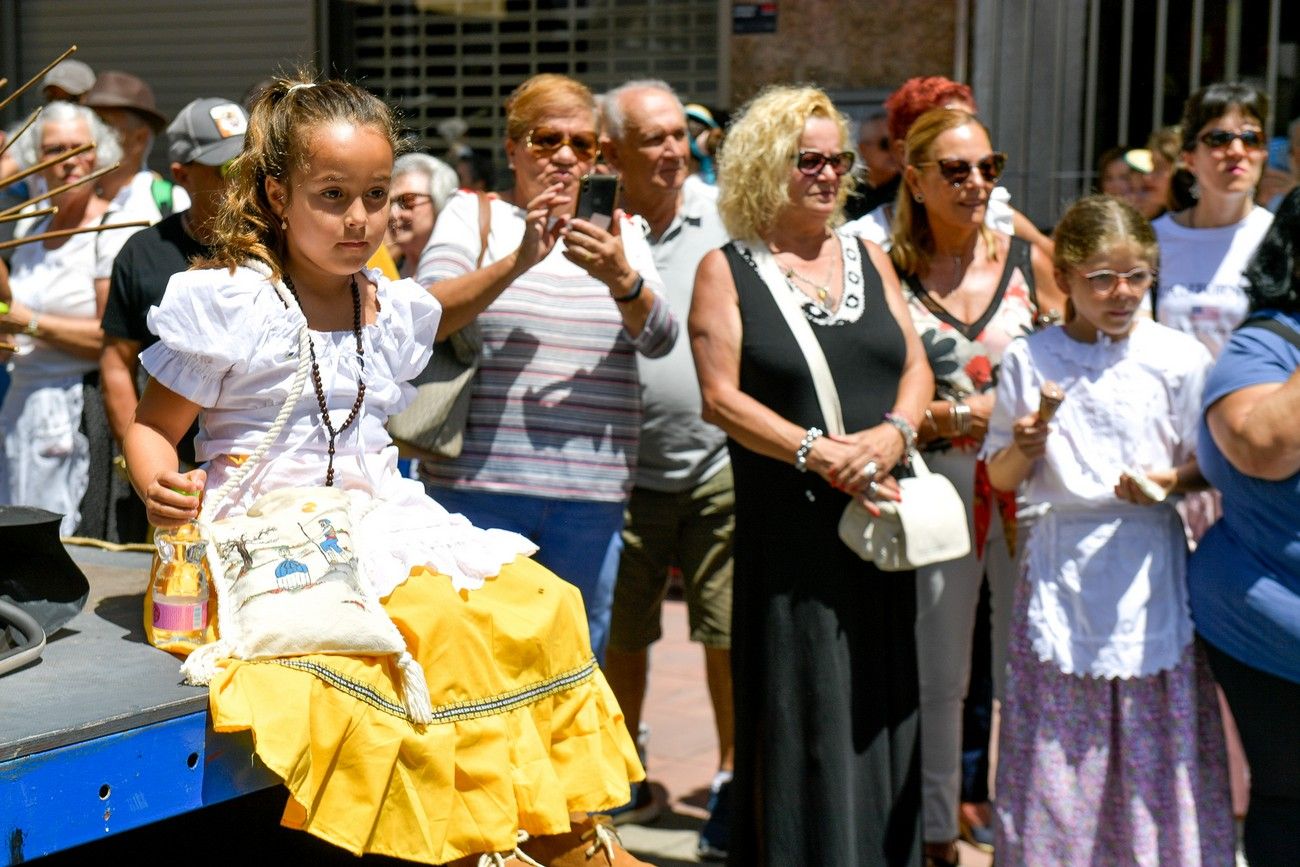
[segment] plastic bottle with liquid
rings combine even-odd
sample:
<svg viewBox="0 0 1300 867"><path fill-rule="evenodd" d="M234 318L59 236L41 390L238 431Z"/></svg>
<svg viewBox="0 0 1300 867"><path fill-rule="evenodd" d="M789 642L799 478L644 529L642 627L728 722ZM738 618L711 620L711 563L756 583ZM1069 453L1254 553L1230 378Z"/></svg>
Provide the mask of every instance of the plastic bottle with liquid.
<svg viewBox="0 0 1300 867"><path fill-rule="evenodd" d="M205 556L206 542L202 540L197 523L192 521L172 529L156 529L154 541L158 554L152 592L154 640L159 645L175 642L186 642L198 645L205 643L210 589L210 577ZM198 496L197 492L177 491L189 495Z"/></svg>

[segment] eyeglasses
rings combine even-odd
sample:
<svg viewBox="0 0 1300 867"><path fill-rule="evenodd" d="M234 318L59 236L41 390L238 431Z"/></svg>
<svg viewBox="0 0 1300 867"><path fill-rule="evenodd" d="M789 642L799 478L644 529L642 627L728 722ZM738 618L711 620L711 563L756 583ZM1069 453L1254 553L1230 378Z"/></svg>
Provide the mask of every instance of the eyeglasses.
<svg viewBox="0 0 1300 867"><path fill-rule="evenodd" d="M1264 148L1266 144L1265 138L1262 132L1257 130L1245 130L1238 132L1220 129L1213 129L1207 131L1199 136L1199 141L1212 149L1218 150L1228 148L1234 140L1240 140L1245 148L1249 150L1256 150Z"/></svg>
<svg viewBox="0 0 1300 867"><path fill-rule="evenodd" d="M837 176L842 176L852 169L857 155L852 151L845 151L829 155L813 150L798 151L795 162L797 168L803 175L812 176L820 174L823 168L829 163Z"/></svg>
<svg viewBox="0 0 1300 867"><path fill-rule="evenodd" d="M942 159L927 163L921 163L920 166L936 165L942 177L954 187L963 185L970 176L973 169L978 169L982 178L989 183L996 182L1004 170L1008 155L1002 152L994 152L974 163L966 160L953 158Z"/></svg>
<svg viewBox="0 0 1300 867"><path fill-rule="evenodd" d="M525 146L538 157L548 157L567 145L579 161L591 161L596 155L598 148L595 132L568 134L553 128L543 126L532 129L525 138Z"/></svg>
<svg viewBox="0 0 1300 867"><path fill-rule="evenodd" d="M1093 292L1097 294L1106 294L1112 292L1118 285L1121 280L1127 283L1132 290L1142 292L1148 289L1154 281L1158 272L1147 267L1139 267L1123 273L1105 269L1080 274L1088 283Z"/></svg>
<svg viewBox="0 0 1300 867"><path fill-rule="evenodd" d="M422 203L432 201L432 195L413 192L409 192L391 198L392 206L397 209L412 211Z"/></svg>
<svg viewBox="0 0 1300 867"><path fill-rule="evenodd" d="M79 143L78 144L56 145L41 146L40 151L42 158L51 158L83 146L83 144ZM93 158L95 155L94 151L86 151L76 156L87 158Z"/></svg>

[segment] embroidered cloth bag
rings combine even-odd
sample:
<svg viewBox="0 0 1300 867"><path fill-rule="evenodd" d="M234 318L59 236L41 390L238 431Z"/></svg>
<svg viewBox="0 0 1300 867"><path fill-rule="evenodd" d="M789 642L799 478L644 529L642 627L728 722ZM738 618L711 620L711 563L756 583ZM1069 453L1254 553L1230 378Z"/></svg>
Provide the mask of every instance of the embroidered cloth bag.
<svg viewBox="0 0 1300 867"><path fill-rule="evenodd" d="M278 437L300 396L310 368L309 333L305 323L299 335L298 367L286 401L262 442L221 487L207 497L198 523L207 547L206 556L217 600L219 627L217 640L194 650L180 667L188 683L209 684L222 658L254 660L322 653L367 656L392 656L400 678L400 692L409 720L420 725L432 721L432 708L422 669L408 651L400 632L388 617L360 567L353 542L353 528L365 515L353 514L352 499L345 491L331 486L279 489L257 498L244 515L211 521L225 499L240 485ZM282 284L276 285L283 299L288 295Z"/></svg>

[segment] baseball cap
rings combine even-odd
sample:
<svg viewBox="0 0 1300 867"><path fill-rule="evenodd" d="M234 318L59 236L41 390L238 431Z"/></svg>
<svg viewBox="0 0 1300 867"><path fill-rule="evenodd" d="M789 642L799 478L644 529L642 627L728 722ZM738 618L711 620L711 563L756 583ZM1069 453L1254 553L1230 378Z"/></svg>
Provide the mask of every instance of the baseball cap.
<svg viewBox="0 0 1300 867"><path fill-rule="evenodd" d="M167 128L168 152L170 160L184 164L195 162L211 166L218 166L237 156L242 150L249 117L242 106L221 98L200 98L191 102L178 112L176 118Z"/></svg>
<svg viewBox="0 0 1300 867"><path fill-rule="evenodd" d="M156 133L160 131L169 123L167 117L157 110L154 94L148 84L136 76L122 71L108 70L99 74L94 83L83 99L83 104L93 108L121 108L133 111L145 118Z"/></svg>
<svg viewBox="0 0 1300 867"><path fill-rule="evenodd" d="M67 59L54 66L45 77L42 83L42 87L57 87L73 96L80 96L92 88L96 80L95 74L92 68L85 63L74 59Z"/></svg>

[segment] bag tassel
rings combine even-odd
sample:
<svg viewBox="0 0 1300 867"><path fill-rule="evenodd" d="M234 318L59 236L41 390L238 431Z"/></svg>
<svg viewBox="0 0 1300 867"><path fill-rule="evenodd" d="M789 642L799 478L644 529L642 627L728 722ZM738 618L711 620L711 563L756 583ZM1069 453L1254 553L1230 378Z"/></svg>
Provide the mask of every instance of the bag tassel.
<svg viewBox="0 0 1300 867"><path fill-rule="evenodd" d="M218 672L218 662L230 655L225 642L219 640L197 648L189 654L181 666L181 670L185 683L198 686L208 685Z"/></svg>
<svg viewBox="0 0 1300 867"><path fill-rule="evenodd" d="M422 668L409 652L403 651L396 661L401 675L402 697L408 717L413 724L426 725L433 721L433 711L426 681Z"/></svg>

